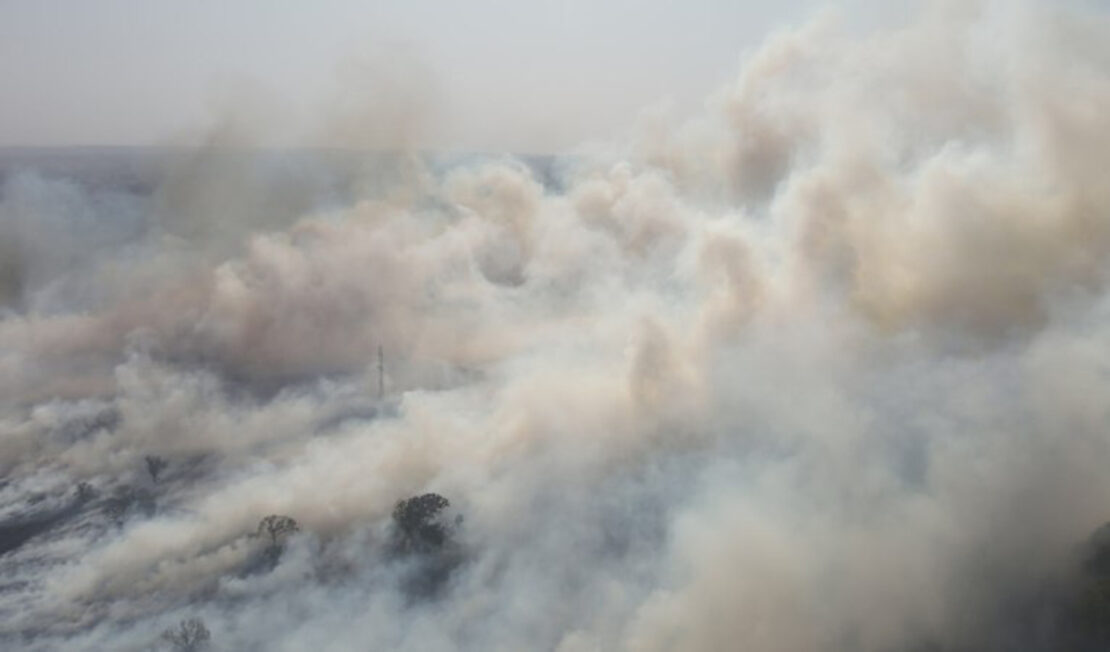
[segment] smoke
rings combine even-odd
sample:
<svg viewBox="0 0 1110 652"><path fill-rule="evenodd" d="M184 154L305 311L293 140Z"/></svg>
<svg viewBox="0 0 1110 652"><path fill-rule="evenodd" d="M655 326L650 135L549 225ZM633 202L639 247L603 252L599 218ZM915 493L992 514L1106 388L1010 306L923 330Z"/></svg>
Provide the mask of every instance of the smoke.
<svg viewBox="0 0 1110 652"><path fill-rule="evenodd" d="M354 177L334 180L327 160L277 160L221 147L174 159L150 194L105 190L33 174L7 178L0 199L0 519L40 533L0 555L0 640L28 649L147 649L184 618L202 617L217 649L586 650L865 650L1060 649L1047 597L1070 580L1080 542L1108 518L1110 431L1107 266L1110 241L1110 55L1105 14L1035 5L975 2L930 7L906 24L859 31L828 16L770 37L696 117L677 125L657 117L606 151L532 162L484 157L443 166L410 151L353 157ZM397 501L430 491L451 500L451 557L398 554L390 516ZM255 533L260 518L288 514L301 526L270 559ZM417 95L378 102L408 136ZM151 454L169 461L163 476L149 477L142 460ZM358 129L358 114L343 107L335 135ZM361 132L376 138L391 131L374 123ZM82 481L96 498L74 497Z"/></svg>

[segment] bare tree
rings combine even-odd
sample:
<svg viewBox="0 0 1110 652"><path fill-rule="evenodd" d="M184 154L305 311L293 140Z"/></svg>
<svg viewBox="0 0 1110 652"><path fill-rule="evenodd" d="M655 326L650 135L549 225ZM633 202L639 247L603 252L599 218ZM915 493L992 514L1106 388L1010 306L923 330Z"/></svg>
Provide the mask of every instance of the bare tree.
<svg viewBox="0 0 1110 652"><path fill-rule="evenodd" d="M298 523L291 517L275 514L263 518L259 524L257 531L258 536L269 536L271 546L279 546L284 540L288 536L300 530Z"/></svg>
<svg viewBox="0 0 1110 652"><path fill-rule="evenodd" d="M170 643L176 652L199 652L209 648L211 636L210 632L201 619L197 618L190 618L182 621L177 628L168 629L162 634L162 638Z"/></svg>
<svg viewBox="0 0 1110 652"><path fill-rule="evenodd" d="M283 553L285 541L289 536L301 530L298 524L293 518L287 516L273 514L261 519L255 535L268 540L263 551L266 568L271 568L275 565Z"/></svg>

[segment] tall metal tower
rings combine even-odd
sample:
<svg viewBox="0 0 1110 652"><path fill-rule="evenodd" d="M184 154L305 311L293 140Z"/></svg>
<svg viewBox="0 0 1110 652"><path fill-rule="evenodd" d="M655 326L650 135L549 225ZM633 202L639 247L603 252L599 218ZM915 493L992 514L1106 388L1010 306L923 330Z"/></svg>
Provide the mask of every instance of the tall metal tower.
<svg viewBox="0 0 1110 652"><path fill-rule="evenodd" d="M379 379L378 388L378 393L379 399L384 398L384 359L382 346L380 344L377 349L378 361L378 381Z"/></svg>

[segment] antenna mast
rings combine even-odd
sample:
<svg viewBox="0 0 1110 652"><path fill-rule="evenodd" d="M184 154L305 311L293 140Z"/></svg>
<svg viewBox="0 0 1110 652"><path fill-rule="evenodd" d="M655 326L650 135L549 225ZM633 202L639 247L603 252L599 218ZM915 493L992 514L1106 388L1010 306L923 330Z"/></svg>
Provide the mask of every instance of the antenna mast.
<svg viewBox="0 0 1110 652"><path fill-rule="evenodd" d="M382 346L380 344L377 349L378 359L378 375L379 377L378 390L379 399L384 398L384 359Z"/></svg>

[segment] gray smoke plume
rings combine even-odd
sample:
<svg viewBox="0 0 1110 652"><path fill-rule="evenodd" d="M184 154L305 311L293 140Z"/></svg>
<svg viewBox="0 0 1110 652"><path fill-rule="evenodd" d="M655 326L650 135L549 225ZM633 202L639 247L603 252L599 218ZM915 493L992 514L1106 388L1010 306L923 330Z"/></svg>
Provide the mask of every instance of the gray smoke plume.
<svg viewBox="0 0 1110 652"><path fill-rule="evenodd" d="M1110 22L1104 12L1033 4L969 2L932 5L906 24L860 31L829 17L771 36L691 121L653 121L605 151L533 162L487 156L445 164L413 152L300 161L218 147L171 158L153 191L117 191L31 173L7 178L0 199L0 637L6 649L138 650L183 644L161 633L200 618L214 650L866 651L1063 649L1066 609L1055 606L1075 580L1080 544L1110 516L1110 339L1110 182ZM398 501L433 492L451 501L434 523L393 521ZM291 516L298 528L259 533L266 515ZM332 134L358 129L348 118Z"/></svg>

